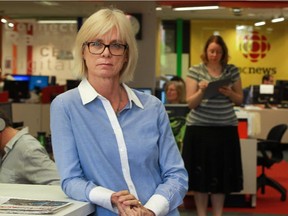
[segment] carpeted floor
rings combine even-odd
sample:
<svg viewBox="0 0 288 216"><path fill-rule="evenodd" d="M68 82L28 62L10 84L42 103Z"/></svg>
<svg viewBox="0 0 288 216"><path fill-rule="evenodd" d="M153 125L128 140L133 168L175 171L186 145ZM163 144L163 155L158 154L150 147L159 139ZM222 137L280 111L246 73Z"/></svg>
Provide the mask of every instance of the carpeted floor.
<svg viewBox="0 0 288 216"><path fill-rule="evenodd" d="M283 215L288 216L288 197L285 202L280 200L280 193L270 187L266 187L266 191L265 194L261 194L260 189L257 193L257 203L255 208L249 206L249 197L245 196L233 197L233 199L229 199L229 201L224 209L225 215L236 215L240 216L241 215L245 216L252 215L276 215L278 216ZM288 162L283 160L280 164L276 164L270 169L266 169L266 175L271 177L280 183L286 188L288 189ZM187 196L185 199L185 203L189 203L189 207L188 205L180 207L181 216L188 216L196 215L195 210L195 206L193 202L193 196ZM260 167L257 167L257 173L260 174Z"/></svg>

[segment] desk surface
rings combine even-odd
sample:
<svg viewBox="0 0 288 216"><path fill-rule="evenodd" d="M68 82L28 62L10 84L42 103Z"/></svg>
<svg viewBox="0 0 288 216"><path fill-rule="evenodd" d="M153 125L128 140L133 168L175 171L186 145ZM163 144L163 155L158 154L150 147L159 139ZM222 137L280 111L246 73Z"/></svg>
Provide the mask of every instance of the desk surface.
<svg viewBox="0 0 288 216"><path fill-rule="evenodd" d="M39 185L17 184L0 184L0 196L11 197L21 198L40 199L44 199L62 201L67 201L73 204L64 208L56 214L51 214L54 216L77 216L82 215L80 216L88 215L94 212L95 209L93 205L89 203L76 201L68 198L63 192L60 187L61 186ZM1 214L1 216L10 216L13 214ZM17 216L21 216L23 215L17 214Z"/></svg>

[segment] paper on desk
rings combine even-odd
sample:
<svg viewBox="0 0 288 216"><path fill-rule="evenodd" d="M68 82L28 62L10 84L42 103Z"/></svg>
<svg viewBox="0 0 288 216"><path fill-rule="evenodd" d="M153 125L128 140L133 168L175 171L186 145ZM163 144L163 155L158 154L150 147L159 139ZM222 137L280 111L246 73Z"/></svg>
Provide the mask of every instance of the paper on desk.
<svg viewBox="0 0 288 216"><path fill-rule="evenodd" d="M0 197L0 215L1 213L12 214L27 214L31 215L44 214L52 214L71 204L70 202L62 201L42 200L38 200L18 198L4 197Z"/></svg>
<svg viewBox="0 0 288 216"><path fill-rule="evenodd" d="M227 79L223 79L215 81L209 82L208 86L205 91L203 98L206 99L208 99L218 94L218 89L223 86L229 86L227 85L231 84L231 79L229 78L225 78Z"/></svg>
<svg viewBox="0 0 288 216"><path fill-rule="evenodd" d="M0 204L2 204L8 201L9 199L9 197L1 197L0 195Z"/></svg>

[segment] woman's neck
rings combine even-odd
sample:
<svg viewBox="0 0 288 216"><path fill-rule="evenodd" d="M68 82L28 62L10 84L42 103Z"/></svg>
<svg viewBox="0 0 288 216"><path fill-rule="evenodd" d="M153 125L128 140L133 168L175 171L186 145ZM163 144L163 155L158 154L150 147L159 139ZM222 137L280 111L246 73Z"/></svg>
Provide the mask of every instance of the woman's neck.
<svg viewBox="0 0 288 216"><path fill-rule="evenodd" d="M208 71L211 76L215 77L219 77L222 73L222 65L217 63L218 64L214 64L208 63L207 66Z"/></svg>
<svg viewBox="0 0 288 216"><path fill-rule="evenodd" d="M104 97L109 100L113 100L113 98L118 97L121 84L120 84L118 79L107 79L109 78L102 79L104 78L98 79L93 79L89 78L88 81L97 92Z"/></svg>

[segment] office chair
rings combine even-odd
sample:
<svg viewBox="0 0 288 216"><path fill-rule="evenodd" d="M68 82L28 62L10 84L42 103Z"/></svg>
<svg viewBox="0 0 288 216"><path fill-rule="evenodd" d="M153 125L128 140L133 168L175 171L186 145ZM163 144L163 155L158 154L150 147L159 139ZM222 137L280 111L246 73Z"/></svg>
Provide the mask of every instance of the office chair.
<svg viewBox="0 0 288 216"><path fill-rule="evenodd" d="M172 129L173 134L175 138L175 140L177 144L179 151L182 152L183 144L183 140L186 128L186 118L181 116L177 116L175 117L170 117L170 125Z"/></svg>
<svg viewBox="0 0 288 216"><path fill-rule="evenodd" d="M287 125L285 124L280 124L271 128L268 134L266 139L258 139L257 146L258 150L262 154L257 157L257 165L262 167L262 172L257 178L257 190L261 188L261 193L264 194L265 192L265 186L269 186L275 189L280 192L281 196L281 201L285 201L286 200L286 196L287 190L279 183L265 174L265 168L269 168L271 167L276 163L277 163L281 162L283 158L283 154L281 145L281 140L283 136L287 129Z"/></svg>

